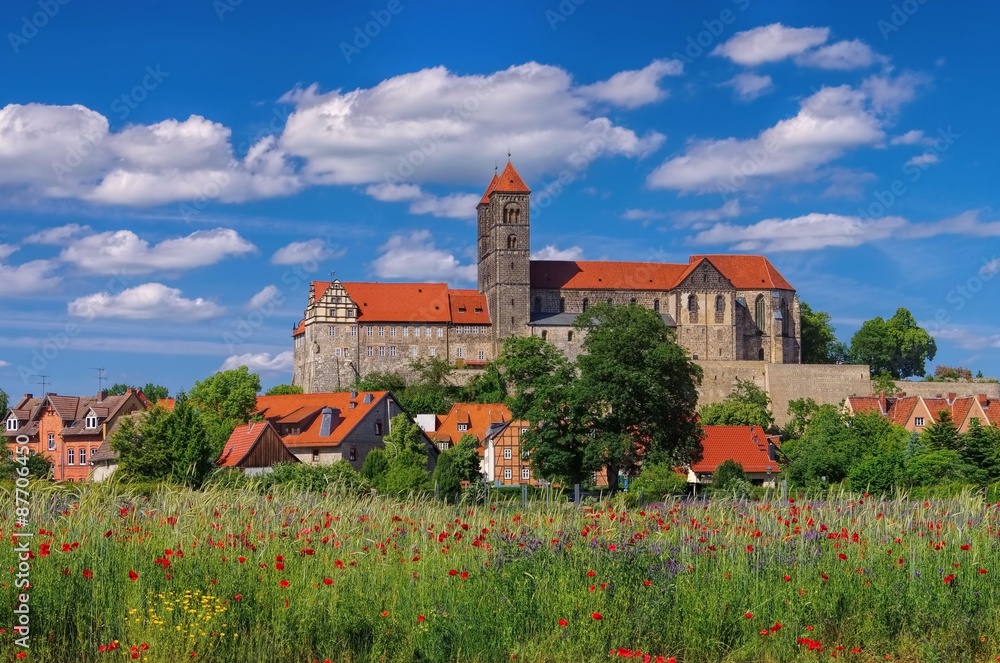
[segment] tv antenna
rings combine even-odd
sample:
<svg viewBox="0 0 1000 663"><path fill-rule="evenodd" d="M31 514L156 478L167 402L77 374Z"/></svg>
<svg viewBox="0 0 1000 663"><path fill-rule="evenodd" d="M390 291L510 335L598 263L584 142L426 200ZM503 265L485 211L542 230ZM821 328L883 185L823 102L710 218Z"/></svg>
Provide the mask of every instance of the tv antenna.
<svg viewBox="0 0 1000 663"><path fill-rule="evenodd" d="M48 378L52 376L44 375L37 374L34 376L42 379L34 381L37 384L41 384L42 388L42 392L43 398L47 393L46 386L48 383Z"/></svg>
<svg viewBox="0 0 1000 663"><path fill-rule="evenodd" d="M103 384L108 380L105 376L105 369L101 368L91 367L91 371L92 370L98 371L96 377L99 384L98 395L103 391Z"/></svg>

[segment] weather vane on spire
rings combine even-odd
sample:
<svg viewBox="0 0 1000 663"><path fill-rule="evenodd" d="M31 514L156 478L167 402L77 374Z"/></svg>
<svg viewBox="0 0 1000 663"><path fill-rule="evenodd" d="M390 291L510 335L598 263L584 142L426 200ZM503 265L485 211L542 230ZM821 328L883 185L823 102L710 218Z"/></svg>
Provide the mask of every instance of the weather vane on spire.
<svg viewBox="0 0 1000 663"><path fill-rule="evenodd" d="M508 151L508 160L510 163L511 155L511 151L509 146Z"/></svg>

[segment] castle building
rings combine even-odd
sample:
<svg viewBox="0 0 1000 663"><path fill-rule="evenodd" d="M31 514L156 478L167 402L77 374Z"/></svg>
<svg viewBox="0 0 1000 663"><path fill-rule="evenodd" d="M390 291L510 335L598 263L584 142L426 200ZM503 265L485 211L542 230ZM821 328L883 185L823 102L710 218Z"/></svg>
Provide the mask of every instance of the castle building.
<svg viewBox="0 0 1000 663"><path fill-rule="evenodd" d="M506 337L539 335L574 359L581 350L583 338L572 325L578 315L599 302L615 305L639 304L658 312L694 360L757 361L768 363L799 363L801 354L800 313L795 289L763 255L695 255L685 264L640 262L531 260L530 255L530 190L509 161L501 174L495 174L478 205L478 289L454 289L439 283L389 283L313 281L304 317L294 329L294 382L307 392L338 391L349 388L357 377L377 370L407 373L413 360L437 357L459 367L480 367L493 360Z"/></svg>

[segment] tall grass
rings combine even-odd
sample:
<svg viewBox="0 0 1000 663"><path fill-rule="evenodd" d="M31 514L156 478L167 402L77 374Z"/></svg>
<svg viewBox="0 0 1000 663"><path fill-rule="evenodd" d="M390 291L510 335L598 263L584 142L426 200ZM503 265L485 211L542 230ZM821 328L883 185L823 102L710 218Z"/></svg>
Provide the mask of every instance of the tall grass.
<svg viewBox="0 0 1000 663"><path fill-rule="evenodd" d="M270 494L219 487L200 492L164 487L140 495L121 485L63 488L40 484L32 487L31 647L25 660L58 662L131 660L164 661L530 661L608 661L620 647L684 661L810 661L831 658L853 661L987 661L1000 654L996 625L1000 619L998 508L971 494L933 502L863 499L836 492L808 502L678 502L626 511L620 500L581 510L571 504L444 506L422 499L401 500L276 489ZM0 551L0 650L11 659L21 649L14 645L14 550L7 544ZM13 496L0 491L0 529L6 542L13 541Z"/></svg>

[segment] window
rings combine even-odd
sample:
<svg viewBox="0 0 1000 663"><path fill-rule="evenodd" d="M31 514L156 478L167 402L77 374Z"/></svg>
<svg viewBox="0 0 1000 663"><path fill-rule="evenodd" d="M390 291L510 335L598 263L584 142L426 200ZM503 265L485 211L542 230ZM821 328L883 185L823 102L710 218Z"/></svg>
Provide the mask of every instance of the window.
<svg viewBox="0 0 1000 663"><path fill-rule="evenodd" d="M381 358L382 357L386 356L387 350L386 346L379 346L378 350L378 354Z"/></svg>
<svg viewBox="0 0 1000 663"><path fill-rule="evenodd" d="M97 428L98 424L98 418L95 414L91 413L86 418L85 424L86 428L91 429Z"/></svg>
<svg viewBox="0 0 1000 663"><path fill-rule="evenodd" d="M559 303L559 312L561 313L565 312L565 298L560 298Z"/></svg>
<svg viewBox="0 0 1000 663"><path fill-rule="evenodd" d="M368 337L372 337L374 333L374 330L373 326L366 326L366 334Z"/></svg>
<svg viewBox="0 0 1000 663"><path fill-rule="evenodd" d="M915 417L914 421L914 425L917 427L923 427L924 425L924 418L922 417Z"/></svg>
<svg viewBox="0 0 1000 663"><path fill-rule="evenodd" d="M394 357L398 356L397 355L397 346L389 346L389 356Z"/></svg>
<svg viewBox="0 0 1000 663"><path fill-rule="evenodd" d="M765 304L763 295L758 295L755 302L755 322L757 327L760 332L764 333L766 328L765 323Z"/></svg>
<svg viewBox="0 0 1000 663"><path fill-rule="evenodd" d="M512 449L509 447L507 447L503 449L503 459L508 460L512 459Z"/></svg>
<svg viewBox="0 0 1000 663"><path fill-rule="evenodd" d="M610 306L613 305L613 300L612 298L608 298L607 300L607 304Z"/></svg>
<svg viewBox="0 0 1000 663"><path fill-rule="evenodd" d="M397 333L397 327L390 327L390 335L391 337L395 337Z"/></svg>
<svg viewBox="0 0 1000 663"><path fill-rule="evenodd" d="M79 450L79 464L81 465L85 465L86 463L86 449L82 448L80 449Z"/></svg>
<svg viewBox="0 0 1000 663"><path fill-rule="evenodd" d="M417 357L418 355L419 348L416 346L414 346L410 348L410 356L413 357Z"/></svg>
<svg viewBox="0 0 1000 663"><path fill-rule="evenodd" d="M521 479L524 480L529 480L530 478L530 472L529 468L524 467L526 468L522 468L521 473Z"/></svg>
<svg viewBox="0 0 1000 663"><path fill-rule="evenodd" d="M689 317L689 322L694 323L698 323L698 304L697 297L693 294L688 296L688 300L687 302Z"/></svg>
<svg viewBox="0 0 1000 663"><path fill-rule="evenodd" d="M479 361L485 361L485 351L480 350L477 354L477 357Z"/></svg>
<svg viewBox="0 0 1000 663"><path fill-rule="evenodd" d="M526 434L528 430L526 427L522 427L520 430L520 434L522 435ZM524 452L524 457L527 457L528 451Z"/></svg>
<svg viewBox="0 0 1000 663"><path fill-rule="evenodd" d="M456 347L455 354L456 358L462 358L463 356L463 348L461 347Z"/></svg>
<svg viewBox="0 0 1000 663"><path fill-rule="evenodd" d="M541 336L542 340L547 340L547 331L543 330L541 333Z"/></svg>
<svg viewBox="0 0 1000 663"><path fill-rule="evenodd" d="M408 337L409 335L410 327L403 327L402 329L402 333L403 337Z"/></svg>
<svg viewBox="0 0 1000 663"><path fill-rule="evenodd" d="M630 300L630 304L633 305L634 305L637 303L637 299L635 298L631 298Z"/></svg>
<svg viewBox="0 0 1000 663"><path fill-rule="evenodd" d="M68 449L67 452L67 465L74 465L75 451L72 449Z"/></svg>
<svg viewBox="0 0 1000 663"><path fill-rule="evenodd" d="M440 442L437 444L437 448L442 452L448 451L450 445L446 442Z"/></svg>
<svg viewBox="0 0 1000 663"><path fill-rule="evenodd" d="M366 348L366 350L367 356L372 357L374 356L374 349L373 345Z"/></svg>
<svg viewBox="0 0 1000 663"><path fill-rule="evenodd" d="M570 342L572 342L574 337L574 333L573 331L569 331L567 336L567 340Z"/></svg>
<svg viewBox="0 0 1000 663"><path fill-rule="evenodd" d="M356 461L357 459L357 452L356 448L352 447L353 448L350 448L349 456L349 460L352 461Z"/></svg>
<svg viewBox="0 0 1000 663"><path fill-rule="evenodd" d="M508 480L508 481L512 479L512 470L509 468L505 469L504 468L503 477L504 475L504 480Z"/></svg>
<svg viewBox="0 0 1000 663"><path fill-rule="evenodd" d="M351 335L353 338L357 338L358 334L358 330L356 326L352 326L351 329Z"/></svg>
<svg viewBox="0 0 1000 663"><path fill-rule="evenodd" d="M348 357L349 355L349 348L345 347L344 349L343 347L343 355L344 357Z"/></svg>
<svg viewBox="0 0 1000 663"><path fill-rule="evenodd" d="M468 424L466 423L459 423L457 427L458 432L463 432L468 431Z"/></svg>
<svg viewBox="0 0 1000 663"><path fill-rule="evenodd" d="M384 337L385 335L385 327L383 326L379 326L378 329L378 336L380 337Z"/></svg>
<svg viewBox="0 0 1000 663"><path fill-rule="evenodd" d="M335 352L335 356L340 357L342 353L340 348L336 348Z"/></svg>
<svg viewBox="0 0 1000 663"><path fill-rule="evenodd" d="M654 299L653 305L653 309L656 313L660 311L660 300L658 299Z"/></svg>
<svg viewBox="0 0 1000 663"><path fill-rule="evenodd" d="M726 305L725 298L723 295L717 295L715 302L715 322L720 323L724 322L724 318Z"/></svg>
<svg viewBox="0 0 1000 663"><path fill-rule="evenodd" d="M53 452L56 448L55 438L54 433L49 433L47 438L48 444L48 450Z"/></svg>
<svg viewBox="0 0 1000 663"><path fill-rule="evenodd" d="M320 453L318 449L313 449L312 452L312 462L314 463L318 463L320 459Z"/></svg>
<svg viewBox="0 0 1000 663"><path fill-rule="evenodd" d="M331 324L328 328L328 332L329 336L334 337L335 335L336 328L332 325Z"/></svg>
<svg viewBox="0 0 1000 663"><path fill-rule="evenodd" d="M780 308L782 319L782 334L787 337L795 334L789 333L791 328L787 301L783 300L781 302Z"/></svg>
<svg viewBox="0 0 1000 663"><path fill-rule="evenodd" d="M19 424L18 420L16 418L12 417L7 420L6 429L9 431L14 431L18 430Z"/></svg>
<svg viewBox="0 0 1000 663"><path fill-rule="evenodd" d="M438 338L442 338L444 333L444 328L442 327L438 327L437 330L437 336Z"/></svg>
<svg viewBox="0 0 1000 663"><path fill-rule="evenodd" d="M582 311L586 312L588 308L589 304L589 299L587 298L583 298L582 303Z"/></svg>
<svg viewBox="0 0 1000 663"><path fill-rule="evenodd" d="M517 237L511 233L508 238L508 249L517 249Z"/></svg>
<svg viewBox="0 0 1000 663"><path fill-rule="evenodd" d="M382 435L382 422L380 421L376 421L374 425L374 433L377 435Z"/></svg>
<svg viewBox="0 0 1000 663"><path fill-rule="evenodd" d="M433 357L437 357L436 347L430 347L429 350L429 356Z"/></svg>

